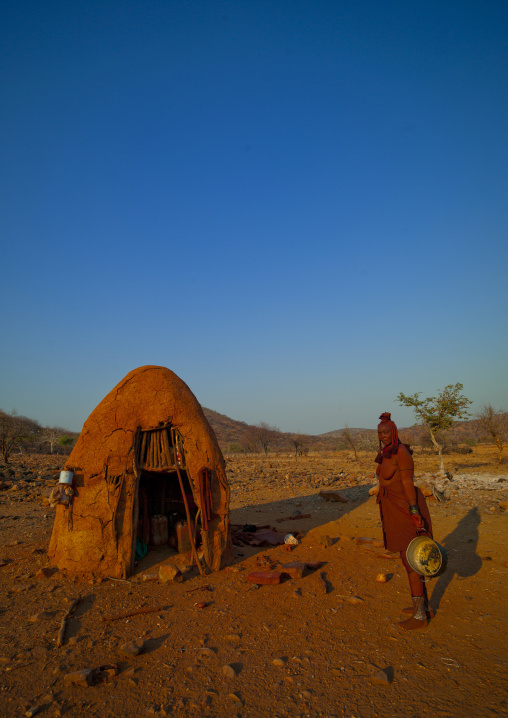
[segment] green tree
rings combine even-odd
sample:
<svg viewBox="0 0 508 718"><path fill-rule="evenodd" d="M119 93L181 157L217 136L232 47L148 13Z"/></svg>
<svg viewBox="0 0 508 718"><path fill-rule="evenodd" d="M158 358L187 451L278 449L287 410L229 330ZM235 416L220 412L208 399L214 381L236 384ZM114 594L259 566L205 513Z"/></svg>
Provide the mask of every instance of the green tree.
<svg viewBox="0 0 508 718"><path fill-rule="evenodd" d="M443 474L445 470L442 454L443 446L436 440L436 432L442 431L451 427L455 420L466 418L469 414L467 408L472 402L461 394L463 387L463 383L457 383L453 385L447 385L437 396L420 399L421 391L410 396L400 392L396 400L400 405L413 408L417 420L429 430L431 440L439 455L440 465L440 470Z"/></svg>

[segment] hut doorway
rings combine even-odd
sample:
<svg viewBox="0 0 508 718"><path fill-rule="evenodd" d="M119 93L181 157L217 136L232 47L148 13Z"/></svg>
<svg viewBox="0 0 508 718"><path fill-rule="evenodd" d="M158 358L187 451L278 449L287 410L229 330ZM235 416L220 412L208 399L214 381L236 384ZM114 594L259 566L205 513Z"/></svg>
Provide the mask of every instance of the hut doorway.
<svg viewBox="0 0 508 718"><path fill-rule="evenodd" d="M196 502L187 470L183 438L177 429L168 424L144 431L138 430L135 436L135 459L137 478L133 564L133 572L143 571L176 553L185 554L193 552L189 535L189 526L197 550L201 544L201 530L200 511Z"/></svg>

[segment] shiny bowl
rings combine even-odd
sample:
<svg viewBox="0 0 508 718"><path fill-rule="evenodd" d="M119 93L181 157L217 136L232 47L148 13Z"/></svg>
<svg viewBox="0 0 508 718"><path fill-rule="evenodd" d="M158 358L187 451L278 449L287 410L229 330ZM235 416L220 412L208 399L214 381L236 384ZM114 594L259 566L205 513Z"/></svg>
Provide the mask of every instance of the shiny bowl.
<svg viewBox="0 0 508 718"><path fill-rule="evenodd" d="M412 569L419 574L426 577L434 577L440 575L446 569L447 561L447 552L442 546L428 536L418 536L409 543L406 552L406 557L409 564Z"/></svg>

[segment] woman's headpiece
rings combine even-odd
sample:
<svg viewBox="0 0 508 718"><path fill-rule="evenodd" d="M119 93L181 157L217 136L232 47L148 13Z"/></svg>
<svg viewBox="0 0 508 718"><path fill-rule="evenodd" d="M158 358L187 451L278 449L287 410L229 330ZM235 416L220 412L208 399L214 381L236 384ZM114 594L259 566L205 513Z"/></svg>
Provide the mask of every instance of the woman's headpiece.
<svg viewBox="0 0 508 718"><path fill-rule="evenodd" d="M399 446L401 443L398 436L398 432L396 424L391 419L391 412L384 412L379 416L380 421L378 428L382 425L388 425L391 430L391 442L387 447L383 447L379 437L379 451L375 460L377 463L381 463L383 458L388 458L397 453ZM408 448L411 454L412 452L408 445L403 444Z"/></svg>

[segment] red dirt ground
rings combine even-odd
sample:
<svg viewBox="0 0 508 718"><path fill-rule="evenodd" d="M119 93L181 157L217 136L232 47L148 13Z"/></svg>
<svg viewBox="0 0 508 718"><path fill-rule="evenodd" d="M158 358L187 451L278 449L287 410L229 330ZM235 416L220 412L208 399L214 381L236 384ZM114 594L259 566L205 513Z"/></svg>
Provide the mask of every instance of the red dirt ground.
<svg viewBox="0 0 508 718"><path fill-rule="evenodd" d="M508 713L505 637L508 614L507 512L498 506L507 497L508 471L497 468L487 450L471 457L451 456L448 464L467 474L487 472L495 476L488 488L453 491L449 501L430 504L436 538L450 551L448 571L428 585L436 616L424 631L404 633L397 626L401 608L409 604L407 581L399 560L383 557L383 550L369 544L357 545L356 537L381 537L377 505L368 495L373 462L367 454L355 463L346 453L318 454L296 460L290 456L229 458L228 474L232 489L232 524L270 525L283 532L299 532L303 540L290 554L284 547L236 547L234 566L202 578L195 569L186 572L184 582L164 585L142 581L142 575L169 556L166 551L150 552L129 582L74 579L57 572L49 578L36 578L37 569L48 566L47 551L54 512L42 504L41 495L56 481L49 469L61 467L61 457L17 457L12 462L13 475L0 466L0 506L1 558L7 562L0 570L0 709L3 716L29 715L34 706L40 716L131 716L156 715L193 716L356 717L498 716ZM253 587L244 577L262 564L275 566L290 561L324 561L322 568L272 586ZM63 677L71 672L116 663L119 675L90 687L67 685ZM56 646L61 621L72 599L80 595L82 599L68 623L63 646ZM144 642L143 652L132 658L120 654L119 646L140 637ZM350 500L347 504L325 502L318 492L337 488ZM105 623L101 618L153 606L161 610ZM435 458L415 455L417 473L437 468ZM388 574L384 585L374 580L379 572ZM311 517L280 521L299 512ZM329 548L321 544L323 535L333 539ZM185 568L185 556L171 558ZM319 577L324 572L328 592Z"/></svg>

